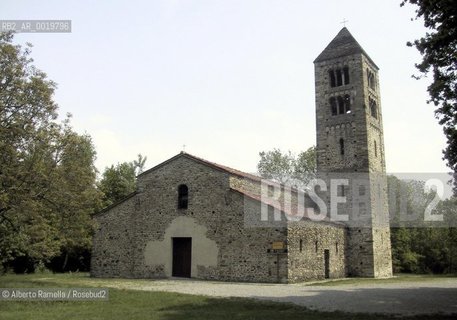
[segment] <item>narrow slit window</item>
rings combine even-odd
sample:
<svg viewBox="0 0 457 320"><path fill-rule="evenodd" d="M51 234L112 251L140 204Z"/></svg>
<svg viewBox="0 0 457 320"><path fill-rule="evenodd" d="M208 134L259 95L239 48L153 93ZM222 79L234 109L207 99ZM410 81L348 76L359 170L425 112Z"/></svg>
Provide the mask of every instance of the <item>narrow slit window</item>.
<svg viewBox="0 0 457 320"><path fill-rule="evenodd" d="M315 241L315 251L317 254L318 250L318 241Z"/></svg>
<svg viewBox="0 0 457 320"><path fill-rule="evenodd" d="M303 248L303 241L304 240L300 239L299 244L299 252L302 252Z"/></svg>
<svg viewBox="0 0 457 320"><path fill-rule="evenodd" d="M344 139L341 138L339 141L340 147L340 154L343 155L345 154L345 150Z"/></svg>
<svg viewBox="0 0 457 320"><path fill-rule="evenodd" d="M374 149L375 157L379 156L378 155L377 148L377 143L375 139L374 141Z"/></svg>
<svg viewBox="0 0 457 320"><path fill-rule="evenodd" d="M188 187L184 184L178 186L178 209L187 209L188 207Z"/></svg>

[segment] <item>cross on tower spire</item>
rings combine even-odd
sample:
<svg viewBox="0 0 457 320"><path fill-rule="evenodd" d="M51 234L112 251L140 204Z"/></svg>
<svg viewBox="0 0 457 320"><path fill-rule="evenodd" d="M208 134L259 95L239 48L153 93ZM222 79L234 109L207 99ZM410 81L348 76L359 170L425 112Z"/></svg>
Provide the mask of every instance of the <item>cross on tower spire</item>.
<svg viewBox="0 0 457 320"><path fill-rule="evenodd" d="M346 18L343 18L343 21L339 23L343 24L344 27L346 27L346 23L350 21L346 20Z"/></svg>

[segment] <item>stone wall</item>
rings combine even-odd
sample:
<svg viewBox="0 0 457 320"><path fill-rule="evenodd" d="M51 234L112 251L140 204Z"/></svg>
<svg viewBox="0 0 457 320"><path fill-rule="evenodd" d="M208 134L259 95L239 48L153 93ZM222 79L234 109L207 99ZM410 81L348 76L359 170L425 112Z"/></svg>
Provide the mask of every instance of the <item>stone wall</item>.
<svg viewBox="0 0 457 320"><path fill-rule="evenodd" d="M317 163L319 172L333 172L337 171L356 172L368 166L368 149L366 145L366 122L364 98L363 91L360 90L363 85L362 77L363 73L360 53L355 55L317 63L315 67L316 120L317 138ZM341 68L347 65L350 76L350 83L346 85L338 87L330 87L330 81L328 73L330 69ZM351 112L346 114L332 115L329 100L333 97L343 96L350 95ZM339 140L344 138L345 154L341 156Z"/></svg>
<svg viewBox="0 0 457 320"><path fill-rule="evenodd" d="M288 277L290 282L295 282L319 279L325 278L325 270L324 251L329 250L329 278L341 278L346 276L345 254L346 238L346 229L343 225L339 226L321 223L305 222L295 222L289 224L288 231L288 249L289 271Z"/></svg>
<svg viewBox="0 0 457 320"><path fill-rule="evenodd" d="M115 276L143 278L171 277L172 250L171 241L172 237L192 237L192 278L234 281L287 282L287 256L279 258L268 252L274 241L286 241L286 228L246 228L244 222L245 214L255 215L260 213L260 202L246 199L241 193L231 190L229 184L229 174L215 169L182 155L157 167L138 178L141 192L119 205L96 217L100 227L94 238L94 253L92 275L107 277ZM187 184L189 191L188 209L177 209L177 189L180 184Z"/></svg>
<svg viewBox="0 0 457 320"><path fill-rule="evenodd" d="M91 260L91 276L100 277L124 277L128 278L133 277L133 266L134 230L135 226L132 222L131 215L136 209L137 201L135 197L130 198L106 211L96 216L96 231L93 238L93 246Z"/></svg>

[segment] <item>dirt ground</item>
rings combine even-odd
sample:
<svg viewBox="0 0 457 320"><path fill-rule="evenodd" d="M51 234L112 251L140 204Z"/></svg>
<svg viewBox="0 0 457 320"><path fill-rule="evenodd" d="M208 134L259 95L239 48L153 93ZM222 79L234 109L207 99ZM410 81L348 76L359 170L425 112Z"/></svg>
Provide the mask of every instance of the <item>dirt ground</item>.
<svg viewBox="0 0 457 320"><path fill-rule="evenodd" d="M436 278L423 281L363 281L352 283L354 281L343 282L330 286L317 283L312 285L298 284L268 284L234 283L203 281L184 279L142 281L138 282L134 280L120 282L105 280L108 287L124 288L151 291L164 291L220 297L243 297L293 303L312 309L324 311L336 311L371 313L381 313L409 315L440 313L457 313L457 278Z"/></svg>

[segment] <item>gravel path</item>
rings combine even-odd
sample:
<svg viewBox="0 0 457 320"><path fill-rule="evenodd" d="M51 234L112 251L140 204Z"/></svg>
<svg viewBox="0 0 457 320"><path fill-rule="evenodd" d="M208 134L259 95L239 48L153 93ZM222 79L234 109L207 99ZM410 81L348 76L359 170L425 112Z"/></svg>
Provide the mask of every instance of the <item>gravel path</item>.
<svg viewBox="0 0 457 320"><path fill-rule="evenodd" d="M311 309L323 311L333 311L338 310L347 312L382 313L409 315L440 313L457 313L457 278L443 278L418 282L407 281L403 282L362 282L358 284L340 284L332 286L322 286L317 283L313 285L293 284L268 284L234 283L217 282L190 280L161 280L151 281L150 285L143 282L140 284L128 283L113 285L117 287L149 291L164 291L220 297L245 297L266 300L294 303Z"/></svg>

